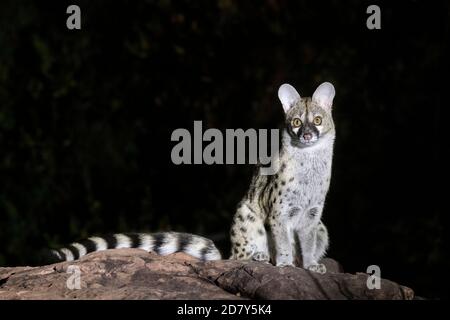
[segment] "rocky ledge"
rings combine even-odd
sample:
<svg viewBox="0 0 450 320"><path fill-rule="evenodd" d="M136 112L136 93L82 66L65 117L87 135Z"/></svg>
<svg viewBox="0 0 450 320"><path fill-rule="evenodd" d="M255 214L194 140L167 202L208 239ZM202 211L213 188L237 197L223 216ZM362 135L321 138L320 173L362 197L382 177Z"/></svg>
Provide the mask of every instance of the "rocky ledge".
<svg viewBox="0 0 450 320"><path fill-rule="evenodd" d="M14 267L0 268L0 299L235 299L414 299L414 292L409 288L382 278L380 289L369 289L367 285L368 274L362 273L352 274L344 273L340 264L331 259L324 259L328 272L322 275L299 268L291 267L282 268L258 262L226 260L207 262L202 262L185 254L179 253L163 257L137 249L117 249L88 254L79 260L37 267Z"/></svg>

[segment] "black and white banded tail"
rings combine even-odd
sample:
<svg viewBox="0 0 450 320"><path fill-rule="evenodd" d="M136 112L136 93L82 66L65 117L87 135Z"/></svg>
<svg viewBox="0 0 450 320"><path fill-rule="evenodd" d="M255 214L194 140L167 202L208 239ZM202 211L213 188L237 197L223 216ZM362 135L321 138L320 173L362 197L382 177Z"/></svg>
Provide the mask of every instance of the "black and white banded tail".
<svg viewBox="0 0 450 320"><path fill-rule="evenodd" d="M137 248L156 253L160 255L166 255L178 252L183 252L204 261L215 260L221 260L221 255L212 240L196 235L186 233L168 232L161 232L159 233L121 233L100 237L91 237L82 241L73 243L65 248L50 250L48 260L46 257L47 262L73 261L91 252L110 249L129 248Z"/></svg>

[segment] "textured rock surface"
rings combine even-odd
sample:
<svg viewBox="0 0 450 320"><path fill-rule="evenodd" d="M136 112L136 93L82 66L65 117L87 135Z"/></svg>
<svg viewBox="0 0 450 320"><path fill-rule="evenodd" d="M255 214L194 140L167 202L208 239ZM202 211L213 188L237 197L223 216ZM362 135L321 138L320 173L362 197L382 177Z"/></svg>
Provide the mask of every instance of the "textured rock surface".
<svg viewBox="0 0 450 320"><path fill-rule="evenodd" d="M411 299L415 296L412 290L385 279L381 279L381 289L369 290L366 285L368 274L344 274L339 264L331 259L325 259L328 271L325 275L315 274L300 268L289 267L281 268L258 262L244 262L228 260L209 262L201 262L187 255L179 253L164 257L137 249L120 249L100 252L90 254L77 261L60 263L35 268L29 267L0 268L0 299ZM68 289L77 283L73 281L78 269L80 273L80 289Z"/></svg>

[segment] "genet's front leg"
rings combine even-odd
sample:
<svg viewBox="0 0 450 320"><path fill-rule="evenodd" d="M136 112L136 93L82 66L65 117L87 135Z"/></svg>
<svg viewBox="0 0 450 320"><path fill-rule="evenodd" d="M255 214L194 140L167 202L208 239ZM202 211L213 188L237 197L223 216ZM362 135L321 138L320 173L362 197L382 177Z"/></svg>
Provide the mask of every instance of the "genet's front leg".
<svg viewBox="0 0 450 320"><path fill-rule="evenodd" d="M299 236L302 252L303 263L303 267L311 271L323 274L326 273L326 268L324 264L320 264L316 259L316 250L317 232L317 228L313 228L307 231L303 230L299 230L298 234Z"/></svg>
<svg viewBox="0 0 450 320"><path fill-rule="evenodd" d="M276 219L271 219L270 224L271 229L274 243L275 255L275 266L294 266L293 252L292 247L292 233L289 227L285 223L281 222Z"/></svg>
<svg viewBox="0 0 450 320"><path fill-rule="evenodd" d="M232 251L230 259L245 260L252 260L264 262L269 262L269 251L267 241L267 236L263 221L259 216L255 214L255 210L250 208L249 204L243 203L238 209L233 221L233 224L231 230L231 237Z"/></svg>

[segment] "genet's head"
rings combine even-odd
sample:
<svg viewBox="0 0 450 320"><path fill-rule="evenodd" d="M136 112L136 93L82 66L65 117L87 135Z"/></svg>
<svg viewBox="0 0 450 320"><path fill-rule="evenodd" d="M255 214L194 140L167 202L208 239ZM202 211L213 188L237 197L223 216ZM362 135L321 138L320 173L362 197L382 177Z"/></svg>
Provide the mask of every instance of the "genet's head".
<svg viewBox="0 0 450 320"><path fill-rule="evenodd" d="M332 105L335 94L334 86L328 82L324 82L316 89L312 97L302 98L293 86L286 84L281 85L278 91L278 96L282 104L285 114L285 128L291 139L291 145L302 148L311 146L315 144L322 138L330 134L334 134L334 125L332 117Z"/></svg>

